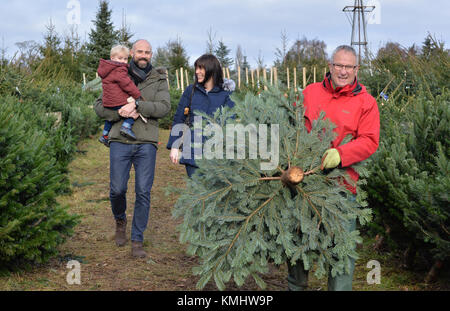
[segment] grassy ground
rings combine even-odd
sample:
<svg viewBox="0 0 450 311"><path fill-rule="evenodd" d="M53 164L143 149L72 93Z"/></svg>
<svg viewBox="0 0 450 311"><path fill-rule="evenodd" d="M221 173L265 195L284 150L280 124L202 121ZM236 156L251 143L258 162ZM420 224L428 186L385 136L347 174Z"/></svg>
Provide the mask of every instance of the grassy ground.
<svg viewBox="0 0 450 311"><path fill-rule="evenodd" d="M75 229L75 233L60 249L60 255L47 264L33 267L30 271L15 273L0 277L0 290L105 290L144 291L166 290L173 291L194 290L198 277L192 276L191 270L197 263L197 258L185 255L185 245L179 244L176 227L180 220L174 220L171 216L171 209L177 198L165 196L165 188L169 183L183 186L185 171L183 166L171 164L165 147L168 137L168 131L162 130L160 136L161 144L157 154L156 175L152 191L150 219L145 234L145 248L149 255L146 259L132 259L130 251L130 243L121 248L116 247L113 240L114 232L114 223L109 204L109 164L108 149L96 141L96 137L83 141L79 146L80 153L70 166L70 177L73 188L72 195L59 198L61 203L70 207L70 211L83 216L81 223ZM432 284L423 284L424 272L411 272L400 269L397 258L391 254L380 254L372 251L373 240L365 237L365 242L359 250L361 257L356 264L353 286L354 290L450 290L448 279ZM287 269L284 265L280 267L271 266L270 273L263 277L269 290L287 290ZM81 285L69 285L66 280L66 276L70 269L66 265L70 259L77 259L81 264ZM371 269L366 267L368 261L374 259L381 263L381 284L367 285L367 274ZM127 219L132 220L134 195L134 174L132 173L129 184ZM318 280L310 275L310 290L326 290L326 279ZM259 290L254 281L250 280L239 289L230 282L228 290ZM211 281L204 290L216 290L215 285ZM129 233L131 221L128 222Z"/></svg>

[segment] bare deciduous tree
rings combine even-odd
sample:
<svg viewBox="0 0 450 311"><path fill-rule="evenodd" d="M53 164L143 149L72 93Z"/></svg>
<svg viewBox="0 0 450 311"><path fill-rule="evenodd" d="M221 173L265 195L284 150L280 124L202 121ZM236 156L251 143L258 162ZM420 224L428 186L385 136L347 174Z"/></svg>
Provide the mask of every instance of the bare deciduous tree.
<svg viewBox="0 0 450 311"><path fill-rule="evenodd" d="M240 45L238 45L236 49L235 64L235 69L238 70L238 68L244 68L244 55L242 51L242 49Z"/></svg>
<svg viewBox="0 0 450 311"><path fill-rule="evenodd" d="M216 42L215 44L216 36L216 32L213 33L213 29L211 25L207 32L207 39L206 43L207 45L206 49L206 53L210 54L214 54L214 52L216 49Z"/></svg>
<svg viewBox="0 0 450 311"><path fill-rule="evenodd" d="M284 29L281 33L280 37L281 39L281 48L276 48L275 55L277 58L275 61L275 65L278 66L282 66L285 64L286 58L288 51L288 38L287 34L285 30Z"/></svg>
<svg viewBox="0 0 450 311"><path fill-rule="evenodd" d="M19 57L15 59L15 66L16 64L19 68L23 68L25 69L31 73L31 64L32 64L38 59L39 55L39 45L33 40L29 40L27 41L19 42L15 43L19 50L19 54L18 52Z"/></svg>

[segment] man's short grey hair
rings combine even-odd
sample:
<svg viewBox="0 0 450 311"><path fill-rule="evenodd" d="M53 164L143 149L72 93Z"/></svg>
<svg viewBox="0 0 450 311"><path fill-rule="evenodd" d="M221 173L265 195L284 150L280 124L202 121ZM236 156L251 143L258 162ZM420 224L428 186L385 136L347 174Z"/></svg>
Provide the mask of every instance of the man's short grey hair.
<svg viewBox="0 0 450 311"><path fill-rule="evenodd" d="M330 63L333 63L335 55L340 51L344 50L345 51L351 53L355 56L356 61L356 65L358 65L358 59L357 54L355 50L352 46L346 45L340 45L334 50L331 56Z"/></svg>
<svg viewBox="0 0 450 311"><path fill-rule="evenodd" d="M150 51L152 51L152 47L148 40L144 39L139 39L135 41L132 46L132 49L134 52L135 48L135 47L138 42L145 41L150 47Z"/></svg>

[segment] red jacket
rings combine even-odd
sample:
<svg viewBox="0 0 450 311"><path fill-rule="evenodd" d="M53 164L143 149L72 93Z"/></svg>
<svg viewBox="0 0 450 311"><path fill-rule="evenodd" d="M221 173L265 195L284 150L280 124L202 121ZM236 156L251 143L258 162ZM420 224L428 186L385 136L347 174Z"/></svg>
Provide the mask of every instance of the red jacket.
<svg viewBox="0 0 450 311"><path fill-rule="evenodd" d="M312 121L318 118L321 111L325 111L325 116L338 127L334 131L338 134L337 138L332 142L332 148L336 148L340 154L342 167L348 167L347 171L353 180L357 182L359 175L350 166L355 163L365 160L377 150L379 142L380 124L378 107L375 99L367 92L365 87L358 83L357 79L351 84L333 89L330 74L328 73L323 82L308 85L303 91L305 112L305 124L309 132L311 128ZM353 136L352 140L346 144L340 146L341 142L349 133ZM347 184L347 188L355 194L357 189Z"/></svg>
<svg viewBox="0 0 450 311"><path fill-rule="evenodd" d="M103 106L108 107L115 107L127 104L127 98L131 97L138 99L141 95L140 91L128 75L128 64L116 62L114 61L101 59L99 65L97 72L102 79L103 97Z"/></svg>

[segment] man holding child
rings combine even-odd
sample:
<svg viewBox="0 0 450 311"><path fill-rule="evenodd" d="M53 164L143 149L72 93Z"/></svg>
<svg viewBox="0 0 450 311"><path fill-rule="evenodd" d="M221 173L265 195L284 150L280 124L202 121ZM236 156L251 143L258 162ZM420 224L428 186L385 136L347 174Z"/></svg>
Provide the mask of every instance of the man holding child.
<svg viewBox="0 0 450 311"><path fill-rule="evenodd" d="M115 243L119 246L123 246L127 243L126 232L127 223L126 212L126 195L131 166L135 167L135 189L136 195L135 206L131 229L132 256L142 258L147 255L143 248L143 234L147 226L150 209L150 194L154 177L158 136L158 119L167 115L170 110L170 98L166 78L166 69L152 68L151 64L152 48L149 42L141 39L134 43L131 52L131 60L128 67L128 75L140 91L141 96L136 100L137 94L124 99L120 109L111 109L103 105L102 96L96 102L94 108L98 116L112 123L107 138L110 149L110 199L112 210L116 223ZM133 118L132 131L134 136L124 135L124 121L126 127L130 128L128 118Z"/></svg>

